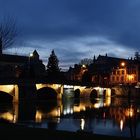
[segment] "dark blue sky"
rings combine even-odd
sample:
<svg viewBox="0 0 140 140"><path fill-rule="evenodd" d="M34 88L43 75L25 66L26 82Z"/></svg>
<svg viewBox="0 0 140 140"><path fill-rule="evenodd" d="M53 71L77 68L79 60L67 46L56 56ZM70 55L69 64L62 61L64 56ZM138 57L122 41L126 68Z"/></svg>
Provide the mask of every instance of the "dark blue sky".
<svg viewBox="0 0 140 140"><path fill-rule="evenodd" d="M5 52L20 53L27 55L35 49L39 52L45 64L50 54L52 49L54 49L60 61L60 66L73 66L74 63L79 63L80 59L85 58L93 58L94 54L97 56L100 54L105 55L107 52L109 56L113 56L126 58L134 56L135 51L140 51L139 47L140 45L140 0L0 0L0 17L6 16L8 15L15 16L17 20L18 27L21 33L17 39L17 43L11 48L5 50Z"/></svg>

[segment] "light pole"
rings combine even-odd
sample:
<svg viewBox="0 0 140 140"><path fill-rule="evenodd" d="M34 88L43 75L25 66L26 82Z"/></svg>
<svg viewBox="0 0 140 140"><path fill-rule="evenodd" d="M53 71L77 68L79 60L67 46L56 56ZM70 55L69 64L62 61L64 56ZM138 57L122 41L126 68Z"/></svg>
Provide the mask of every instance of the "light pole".
<svg viewBox="0 0 140 140"><path fill-rule="evenodd" d="M28 67L28 72L30 78L31 72L31 58L33 57L33 53L31 53L29 54Z"/></svg>

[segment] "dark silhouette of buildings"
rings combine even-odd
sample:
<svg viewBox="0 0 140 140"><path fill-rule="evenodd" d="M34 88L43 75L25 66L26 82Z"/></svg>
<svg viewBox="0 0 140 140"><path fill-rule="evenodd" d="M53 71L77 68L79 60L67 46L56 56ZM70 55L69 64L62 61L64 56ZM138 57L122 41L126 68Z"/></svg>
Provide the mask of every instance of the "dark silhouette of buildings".
<svg viewBox="0 0 140 140"><path fill-rule="evenodd" d="M36 78L43 77L45 74L46 73L44 63L43 65L42 60L39 59L39 55L36 50L29 56L21 56L17 55L3 54L0 55L0 78L4 78L2 79L9 78L27 78L32 77Z"/></svg>
<svg viewBox="0 0 140 140"><path fill-rule="evenodd" d="M70 67L67 73L67 78L68 80L80 82L85 83L96 84L103 85L122 84L129 84L129 83L133 84L137 84L140 80L140 59L139 54L135 55L136 56L132 59L133 58L128 59L120 58L110 57L106 54L105 56L101 55L99 55L96 60L95 55L93 61L90 65L80 65L76 64L75 63L74 68Z"/></svg>

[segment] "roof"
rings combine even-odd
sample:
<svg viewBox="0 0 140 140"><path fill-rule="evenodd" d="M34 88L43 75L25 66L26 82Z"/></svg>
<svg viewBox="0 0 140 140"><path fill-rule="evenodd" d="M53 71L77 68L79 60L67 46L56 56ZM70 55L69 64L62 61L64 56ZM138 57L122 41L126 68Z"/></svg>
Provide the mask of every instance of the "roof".
<svg viewBox="0 0 140 140"><path fill-rule="evenodd" d="M38 52L35 50L34 49L33 55L35 56L39 56Z"/></svg>
<svg viewBox="0 0 140 140"><path fill-rule="evenodd" d="M7 54L3 54L1 55L0 56L0 62L4 62L13 63L27 63L29 61L29 57L25 56L13 55Z"/></svg>
<svg viewBox="0 0 140 140"><path fill-rule="evenodd" d="M96 61L96 63L103 63L114 64L118 64L122 62L123 61L127 63L130 63L134 60L130 59L118 58L113 57L103 56L99 55Z"/></svg>

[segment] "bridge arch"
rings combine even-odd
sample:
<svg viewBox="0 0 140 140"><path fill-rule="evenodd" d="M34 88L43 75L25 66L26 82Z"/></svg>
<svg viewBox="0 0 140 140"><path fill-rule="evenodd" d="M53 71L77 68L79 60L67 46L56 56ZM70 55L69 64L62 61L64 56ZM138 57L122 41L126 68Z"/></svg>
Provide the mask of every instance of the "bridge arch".
<svg viewBox="0 0 140 140"><path fill-rule="evenodd" d="M6 92L2 91L0 91L0 103L3 102L12 102L13 100L13 96Z"/></svg>
<svg viewBox="0 0 140 140"><path fill-rule="evenodd" d="M77 89L75 89L74 92L74 98L80 98L80 96L81 92L79 88Z"/></svg>
<svg viewBox="0 0 140 140"><path fill-rule="evenodd" d="M37 99L40 100L44 100L53 99L57 99L57 94L58 94L53 88L49 87L44 87L37 90Z"/></svg>
<svg viewBox="0 0 140 140"><path fill-rule="evenodd" d="M91 99L96 98L98 97L98 93L96 89L93 89L90 94L90 97Z"/></svg>

